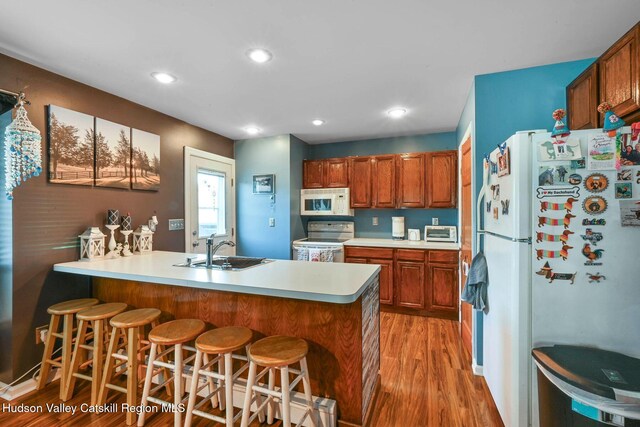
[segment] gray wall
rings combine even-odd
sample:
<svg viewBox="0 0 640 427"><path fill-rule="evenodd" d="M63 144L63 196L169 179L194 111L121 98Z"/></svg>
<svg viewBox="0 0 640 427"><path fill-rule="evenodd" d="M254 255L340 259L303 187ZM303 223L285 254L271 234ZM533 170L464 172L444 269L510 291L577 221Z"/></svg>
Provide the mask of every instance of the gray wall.
<svg viewBox="0 0 640 427"><path fill-rule="evenodd" d="M11 122L11 113L10 111L0 115L0 155L0 189L4 192L0 198L0 349L10 349L12 341L11 325L12 315L12 285L13 281L12 270L12 203L4 197L5 173L4 133L6 126ZM11 382L11 352L7 352L8 359L1 364L0 377L0 381L5 382Z"/></svg>

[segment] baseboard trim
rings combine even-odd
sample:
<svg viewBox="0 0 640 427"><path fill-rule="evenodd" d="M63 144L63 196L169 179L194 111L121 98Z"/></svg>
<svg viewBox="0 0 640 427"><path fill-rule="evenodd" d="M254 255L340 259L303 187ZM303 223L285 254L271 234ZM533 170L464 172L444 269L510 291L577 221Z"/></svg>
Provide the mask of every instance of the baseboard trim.
<svg viewBox="0 0 640 427"><path fill-rule="evenodd" d="M472 365L472 371L474 375L479 376L483 376L483 366L481 365L477 365L475 360L473 360Z"/></svg>
<svg viewBox="0 0 640 427"><path fill-rule="evenodd" d="M8 390L4 393L0 395L0 399L5 400L9 402L31 392L35 391L37 388L38 381L33 379L34 378L30 378L23 382L17 384L8 388ZM60 379L60 369L56 368L52 368L50 371L49 376L47 383ZM0 390L3 390L7 385L7 384L0 382Z"/></svg>

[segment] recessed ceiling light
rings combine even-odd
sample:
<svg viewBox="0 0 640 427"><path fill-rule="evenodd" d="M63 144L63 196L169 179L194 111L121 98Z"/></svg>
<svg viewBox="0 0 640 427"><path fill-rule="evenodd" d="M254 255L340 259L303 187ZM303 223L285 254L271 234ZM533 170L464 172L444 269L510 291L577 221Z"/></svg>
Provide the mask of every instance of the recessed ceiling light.
<svg viewBox="0 0 640 427"><path fill-rule="evenodd" d="M392 118L396 118L395 119L403 117L407 112L407 110L403 108L395 108L390 110L386 113Z"/></svg>
<svg viewBox="0 0 640 427"><path fill-rule="evenodd" d="M267 50L263 49L252 49L246 52L247 56L252 60L257 63L263 63L267 62L271 60L273 56L272 53Z"/></svg>
<svg viewBox="0 0 640 427"><path fill-rule="evenodd" d="M170 74L162 72L154 72L150 75L158 81L162 83L167 84L175 82L177 79L176 77Z"/></svg>
<svg viewBox="0 0 640 427"><path fill-rule="evenodd" d="M325 122L324 120L320 119L316 119L312 121L312 124L316 126L320 126L324 124Z"/></svg>
<svg viewBox="0 0 640 427"><path fill-rule="evenodd" d="M259 134L261 131L261 129L257 127L253 126L248 126L250 127L246 127L245 130L248 134L253 135Z"/></svg>

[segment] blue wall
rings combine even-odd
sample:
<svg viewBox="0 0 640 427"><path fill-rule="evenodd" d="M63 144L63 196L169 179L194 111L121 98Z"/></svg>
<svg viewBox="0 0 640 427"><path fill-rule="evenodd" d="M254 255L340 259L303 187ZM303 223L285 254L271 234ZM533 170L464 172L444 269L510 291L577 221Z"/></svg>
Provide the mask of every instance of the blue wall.
<svg viewBox="0 0 640 427"><path fill-rule="evenodd" d="M336 143L309 145L308 154L310 159L318 159L335 157L358 156L412 152L439 151L457 149L456 136L454 132L442 133L364 140L340 142ZM405 230L409 228L417 228L423 230L424 225L431 224L431 217L438 217L441 225L457 225L457 209L401 209L397 210L387 209L356 209L354 218L357 237L386 238L391 238L391 217L396 216L405 216ZM373 216L378 216L379 226L373 226L371 220ZM330 219L332 218L313 218L317 220ZM352 218L343 218L348 221Z"/></svg>
<svg viewBox="0 0 640 427"><path fill-rule="evenodd" d="M300 237L299 211L293 212L293 205L298 205L299 190L302 182L301 173L305 147L303 142L298 140L294 144L294 161L292 161L292 143L289 135L281 135L273 137L236 141L234 146L236 165L237 219L238 225L237 248L238 254L248 256L261 256L280 259L290 259L292 235ZM266 195L256 195L252 193L252 177L257 174L275 174L276 197ZM275 227L269 227L269 218L275 218Z"/></svg>

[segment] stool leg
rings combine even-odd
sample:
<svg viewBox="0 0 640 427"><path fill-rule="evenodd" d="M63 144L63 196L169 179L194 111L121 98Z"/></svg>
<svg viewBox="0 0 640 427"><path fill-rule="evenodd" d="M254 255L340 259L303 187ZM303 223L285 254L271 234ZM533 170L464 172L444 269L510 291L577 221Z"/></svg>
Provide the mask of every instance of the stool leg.
<svg viewBox="0 0 640 427"><path fill-rule="evenodd" d="M257 370L257 365L252 361L250 361L249 370L244 401L242 418L241 423L241 427L248 427L248 423L250 415L250 411L253 395L253 387L255 382Z"/></svg>
<svg viewBox="0 0 640 427"><path fill-rule="evenodd" d="M224 411L226 407L226 403L225 394L221 388L224 380L216 379L216 383L219 388L218 396L219 402L219 407L221 411ZM218 365L218 374L224 376L226 371L225 370L225 363L223 355L219 360Z"/></svg>
<svg viewBox="0 0 640 427"><path fill-rule="evenodd" d="M171 374L170 370L164 367L161 367L161 371L163 375L163 377L162 377L165 381L170 378ZM173 395L171 383L170 381L165 385L165 389L169 397L173 396ZM165 349L165 346L161 345L157 345L157 353L163 353ZM167 355L160 357L160 361L167 363L168 363L168 359Z"/></svg>
<svg viewBox="0 0 640 427"><path fill-rule="evenodd" d="M121 331L120 328L113 327L111 331L110 339L106 355L105 365L103 369L103 374L98 397L98 405L105 405L108 396L109 390L106 385L110 383L114 373L115 360L112 355L116 352L117 344L118 344Z"/></svg>
<svg viewBox="0 0 640 427"><path fill-rule="evenodd" d="M174 359L174 406L174 427L181 427L181 414L179 411L179 407L183 394L183 388L182 375L184 367L183 361L182 344L176 344L174 348L175 354Z"/></svg>
<svg viewBox="0 0 640 427"><path fill-rule="evenodd" d="M46 385L51 367L49 360L51 359L55 344L56 338L53 334L57 332L59 326L60 316L55 315L51 315L48 333L44 348L37 388L38 390L42 389Z"/></svg>
<svg viewBox="0 0 640 427"><path fill-rule="evenodd" d="M137 379L138 359L138 327L132 327L127 329L127 337L128 341L127 348L127 393L126 400L130 408L135 406L137 401L137 391L138 383ZM126 418L126 425L132 425L136 419L136 413L132 411L127 411Z"/></svg>
<svg viewBox="0 0 640 427"><path fill-rule="evenodd" d="M68 373L70 368L72 353L73 327L74 314L66 314L63 318L63 331L61 361L61 365L60 399L64 401L64 397L66 394L66 384Z"/></svg>
<svg viewBox="0 0 640 427"><path fill-rule="evenodd" d="M75 344L72 355L70 367L67 368L67 373L66 377L61 377L61 400L66 402L72 397L75 385L76 379L74 375L78 370L79 368L81 357L80 352L85 351L79 346L85 343L85 339L87 328L87 322L80 320L78 326ZM64 367L65 360L63 360L62 362Z"/></svg>
<svg viewBox="0 0 640 427"><path fill-rule="evenodd" d="M91 395L91 405L96 405L102 378L102 374L104 358L104 327L106 320L99 320L94 322L93 330L94 330L92 374Z"/></svg>
<svg viewBox="0 0 640 427"><path fill-rule="evenodd" d="M184 427L190 427L193 415L194 406L195 406L200 375L200 371L202 363L202 359L203 353L199 350L197 350L193 369L193 374L191 380L191 384L189 393L189 397Z"/></svg>
<svg viewBox="0 0 640 427"><path fill-rule="evenodd" d="M224 355L225 371L225 378L224 382L225 392L226 414L226 427L233 427L234 408L233 401L233 370L232 353L227 353Z"/></svg>
<svg viewBox="0 0 640 427"><path fill-rule="evenodd" d="M267 408L267 423L271 425L274 421L275 402L272 396L267 397L270 401ZM268 385L268 390L275 390L275 368L269 368Z"/></svg>
<svg viewBox="0 0 640 427"><path fill-rule="evenodd" d="M146 407L152 383L153 371L153 366L155 361L157 348L157 344L153 343L151 345L149 358L141 401L142 408ZM138 418L137 425L140 427L144 426L145 421L146 411L142 410Z"/></svg>
<svg viewBox="0 0 640 427"><path fill-rule="evenodd" d="M307 361L305 356L300 362L301 369L304 373L303 378L303 385L305 397L308 406L309 416L311 422L313 427L317 427L316 414L314 408L314 404L311 389Z"/></svg>
<svg viewBox="0 0 640 427"><path fill-rule="evenodd" d="M216 408L218 405L219 400L218 398L218 394L220 393L214 393L211 398L211 402L212 408ZM206 376L206 378L208 385L210 394L212 390L214 390L215 386L213 378ZM203 353L203 360L205 365L208 365L209 361L209 357L207 353ZM207 372L212 372L211 366L206 368Z"/></svg>
<svg viewBox="0 0 640 427"><path fill-rule="evenodd" d="M290 412L289 372L288 366L283 366L281 369L281 382L282 404L282 409L281 413L282 417L282 425L285 427L291 427Z"/></svg>

